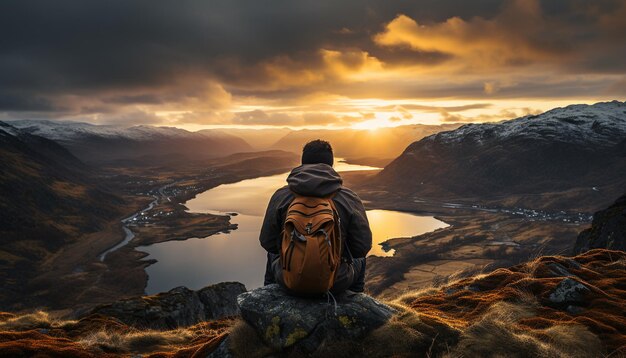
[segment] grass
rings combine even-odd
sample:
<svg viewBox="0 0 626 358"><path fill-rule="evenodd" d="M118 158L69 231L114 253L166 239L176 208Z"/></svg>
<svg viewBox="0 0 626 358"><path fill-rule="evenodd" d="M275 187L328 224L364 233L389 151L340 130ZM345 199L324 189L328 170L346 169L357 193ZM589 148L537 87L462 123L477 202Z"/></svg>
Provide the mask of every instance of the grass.
<svg viewBox="0 0 626 358"><path fill-rule="evenodd" d="M77 343L89 349L97 349L106 352L122 353L123 352L144 353L157 351L168 350L173 347L182 347L191 343L194 339L198 338L198 333L187 329L178 329L169 331L153 331L155 330L143 331L135 330L128 332L123 332L104 330L94 332L82 338Z"/></svg>
<svg viewBox="0 0 626 358"><path fill-rule="evenodd" d="M398 311L388 322L369 333L364 339L349 341L330 340L321 345L311 356L316 357L436 357L449 358L472 357L626 357L626 318L623 314L626 310L626 252L594 250L573 258L556 256L540 257L528 263L471 277L456 275L445 280L441 287L432 287L412 292L385 302ZM0 356L27 356L44 351L72 357L141 354L152 358L169 357L208 356L228 335L230 349L236 357L254 358L268 356L303 357L294 347L278 353L266 346L255 330L241 319L204 322L194 326L169 330L140 330L103 316L89 317L76 321L58 320L42 311L24 315L0 314ZM585 297L586 302L575 314L550 302L547 297L564 278L550 271L557 263L590 288Z"/></svg>
<svg viewBox="0 0 626 358"><path fill-rule="evenodd" d="M22 331L32 329L41 328L45 329L52 328L62 328L71 325L76 324L77 321L71 320L62 320L51 317L48 313L41 311L22 315L12 316L0 316L0 331Z"/></svg>
<svg viewBox="0 0 626 358"><path fill-rule="evenodd" d="M187 356L213 350L229 331L234 321L228 319L212 322L203 322L194 326L168 330L144 330L125 325L118 321L104 316L92 316L79 320L67 320L57 319L45 312L40 311L22 315L0 314L0 357L43 355L74 357L139 354L153 355L154 357Z"/></svg>

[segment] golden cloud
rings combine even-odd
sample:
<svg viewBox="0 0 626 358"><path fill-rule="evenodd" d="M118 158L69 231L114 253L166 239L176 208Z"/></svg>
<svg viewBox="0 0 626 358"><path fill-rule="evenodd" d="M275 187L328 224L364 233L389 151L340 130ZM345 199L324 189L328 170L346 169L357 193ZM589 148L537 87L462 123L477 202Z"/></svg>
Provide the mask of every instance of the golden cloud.
<svg viewBox="0 0 626 358"><path fill-rule="evenodd" d="M475 68L493 69L493 66L513 66L553 60L562 57L568 50L561 40L567 39L559 37L552 43L542 43L540 36L550 25L543 16L537 0L518 0L512 2L504 11L490 19L476 17L467 21L458 17L452 17L443 22L429 25L420 24L406 15L399 15L385 26L384 31L374 36L373 41L380 46L389 47L408 47L416 51L438 52L452 55L460 64L469 65Z"/></svg>

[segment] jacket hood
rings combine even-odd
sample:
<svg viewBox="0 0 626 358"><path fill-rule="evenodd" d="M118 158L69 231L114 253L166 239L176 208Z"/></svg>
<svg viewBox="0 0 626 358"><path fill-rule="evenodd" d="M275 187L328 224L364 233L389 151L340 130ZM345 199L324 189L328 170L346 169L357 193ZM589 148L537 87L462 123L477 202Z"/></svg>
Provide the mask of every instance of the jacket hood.
<svg viewBox="0 0 626 358"><path fill-rule="evenodd" d="M289 189L298 194L308 196L322 197L327 196L338 190L342 187L342 180L340 176L330 165L320 163L318 164L304 164L297 167L292 170L287 179Z"/></svg>

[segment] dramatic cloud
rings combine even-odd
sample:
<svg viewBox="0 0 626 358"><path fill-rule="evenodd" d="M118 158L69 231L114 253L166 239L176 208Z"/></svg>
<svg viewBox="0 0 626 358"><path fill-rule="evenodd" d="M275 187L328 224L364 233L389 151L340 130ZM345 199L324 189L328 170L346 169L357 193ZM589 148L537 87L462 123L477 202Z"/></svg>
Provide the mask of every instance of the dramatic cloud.
<svg viewBox="0 0 626 358"><path fill-rule="evenodd" d="M539 0L514 0L504 4L501 12L490 18L477 16L467 20L455 15L440 23L422 24L405 15L399 15L385 26L384 31L374 36L374 41L381 46L396 47L407 47L416 51L449 54L464 72L468 69L492 71L497 68L528 66L534 64L557 65L588 72L623 72L626 68L626 63L618 58L626 53L624 48L626 13L626 1L606 2L568 2L568 6L559 13L551 14L544 10ZM494 87L486 82L485 92Z"/></svg>
<svg viewBox="0 0 626 358"><path fill-rule="evenodd" d="M168 2L112 0L96 2L77 0L7 0L0 2L0 118L55 118L119 124L156 123L172 125L228 125L349 126L368 121L385 125L425 122L490 120L507 112L519 114L524 103L536 110L563 103L625 99L626 50L626 0L485 0L474 3L460 0L369 0L303 0L299 1L279 0L185 0Z"/></svg>

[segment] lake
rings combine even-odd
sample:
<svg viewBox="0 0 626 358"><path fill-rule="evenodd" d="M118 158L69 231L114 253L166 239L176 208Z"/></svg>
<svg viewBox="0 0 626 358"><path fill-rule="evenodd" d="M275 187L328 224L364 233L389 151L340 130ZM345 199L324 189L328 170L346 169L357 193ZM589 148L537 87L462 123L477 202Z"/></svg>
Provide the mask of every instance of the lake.
<svg viewBox="0 0 626 358"><path fill-rule="evenodd" d="M267 204L274 191L285 185L288 173L246 180L231 184L224 184L199 194L185 204L191 212L222 214L234 212L239 215L231 217L231 222L238 224L238 228L228 233L222 233L203 238L194 238L183 241L173 241L138 247L137 249L149 254L148 259L156 259L158 262L146 268L149 278L145 293L150 294L166 291L178 286L185 286L191 289L198 289L214 283L226 281L240 281L249 289L262 286L265 267L266 254L258 242L259 232ZM390 256L393 252L385 252L379 244L391 238L402 237L410 237L448 226L447 224L430 216L419 216L408 213L386 210L368 210L367 215L372 230L374 243L369 255ZM337 162L334 166L338 172L361 170L379 170L379 168Z"/></svg>

